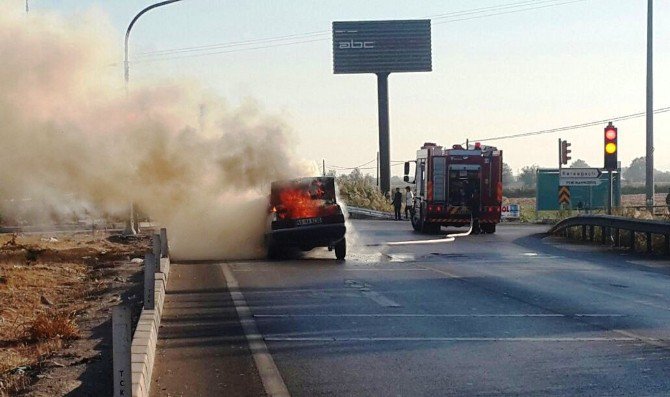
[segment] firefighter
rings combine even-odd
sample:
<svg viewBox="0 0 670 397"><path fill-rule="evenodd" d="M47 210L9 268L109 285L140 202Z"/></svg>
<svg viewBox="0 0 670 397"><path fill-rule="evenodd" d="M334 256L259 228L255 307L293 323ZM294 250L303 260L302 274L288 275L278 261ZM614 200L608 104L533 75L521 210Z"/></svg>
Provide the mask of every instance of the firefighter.
<svg viewBox="0 0 670 397"><path fill-rule="evenodd" d="M411 190L410 186L406 186L405 191L406 189L405 196L405 220L409 219L409 216L413 216L414 212L414 195Z"/></svg>
<svg viewBox="0 0 670 397"><path fill-rule="evenodd" d="M395 215L395 220L402 220L401 213L401 209L403 200L403 196L401 192L400 193L400 188L396 188L396 192L394 194L393 199L391 203L394 207Z"/></svg>
<svg viewBox="0 0 670 397"><path fill-rule="evenodd" d="M479 221L480 213L480 203L479 190L475 187L471 192L468 198L467 207L468 205L472 218L472 233L476 234L480 234L481 230Z"/></svg>

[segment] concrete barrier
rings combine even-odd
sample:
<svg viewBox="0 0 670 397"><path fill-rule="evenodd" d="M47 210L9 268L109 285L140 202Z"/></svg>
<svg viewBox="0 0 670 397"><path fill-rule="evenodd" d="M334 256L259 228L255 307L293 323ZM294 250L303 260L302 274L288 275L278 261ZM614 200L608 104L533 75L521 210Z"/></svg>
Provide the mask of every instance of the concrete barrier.
<svg viewBox="0 0 670 397"><path fill-rule="evenodd" d="M131 328L130 315L123 315L128 308L123 305L113 308L113 356L115 370L122 368L127 368L127 360L130 355L130 378L131 382L130 393L127 393L127 387L119 387L115 384L114 395L140 397L149 396L159 328L161 320L170 268L170 260L169 256L163 257L161 247L167 247L167 242L156 241L157 234L154 238L153 252L147 254L144 261L145 283L144 291L152 293L151 297L144 296L144 306L142 310L130 344L123 342L122 330ZM115 373L115 381L120 385L125 385L129 382L123 380L120 375Z"/></svg>
<svg viewBox="0 0 670 397"><path fill-rule="evenodd" d="M164 303L165 293L169 276L170 262L170 258L161 258L160 268L165 272L155 274L154 291L154 310L143 309L141 313L136 327L131 346L132 397L140 397L149 396L157 342L158 332L162 315Z"/></svg>

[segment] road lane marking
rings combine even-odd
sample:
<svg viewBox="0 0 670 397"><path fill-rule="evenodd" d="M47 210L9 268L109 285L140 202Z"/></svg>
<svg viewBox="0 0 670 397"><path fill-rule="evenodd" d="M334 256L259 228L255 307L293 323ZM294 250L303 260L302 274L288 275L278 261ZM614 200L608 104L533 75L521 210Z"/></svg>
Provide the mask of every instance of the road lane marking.
<svg viewBox="0 0 670 397"><path fill-rule="evenodd" d="M409 318L554 318L577 317L628 317L628 315L618 314L551 314L552 313L544 314L405 314L401 313L395 314L386 314L388 313L378 314L342 313L340 314L255 314L254 318L284 318L303 317L307 318L312 317L367 317Z"/></svg>
<svg viewBox="0 0 670 397"><path fill-rule="evenodd" d="M607 330L642 342L656 347L669 348L668 343L662 339L648 338L629 331L626 331L618 329L613 329L586 321L582 321L586 324L603 328ZM462 278L455 274L428 266L422 265L416 265L424 268L429 269L453 279ZM608 292L599 289L588 287L583 287L587 290L595 292L625 300L621 295ZM670 310L664 306L652 304L653 303L634 301L637 303L649 306L666 310ZM575 317L599 317L592 314L592 316L565 316L566 318ZM503 295L507 295L505 292Z"/></svg>
<svg viewBox="0 0 670 397"><path fill-rule="evenodd" d="M381 294L377 292L372 290L372 286L368 283L363 281L353 280L345 280L345 284L347 288L356 289L364 297L368 298L372 300L376 303L383 307L401 307L400 304Z"/></svg>
<svg viewBox="0 0 670 397"><path fill-rule="evenodd" d="M258 330L251 312L241 291L239 291L239 285L233 273L227 264L223 263L220 266L226 281L229 291L237 312L250 349L267 395L275 397L290 397L290 394L270 353L263 337Z"/></svg>
<svg viewBox="0 0 670 397"><path fill-rule="evenodd" d="M436 272L445 276L447 276L447 278L456 279L458 279L462 277L460 276L455 274L444 270L439 269L429 266L421 265L417 265L417 267Z"/></svg>
<svg viewBox="0 0 670 397"><path fill-rule="evenodd" d="M267 341L280 342L630 342L651 340L658 341L657 339L628 337L296 337L272 335L268 335L263 338Z"/></svg>
<svg viewBox="0 0 670 397"><path fill-rule="evenodd" d="M401 307L400 304L374 291L361 291L362 295L372 300L378 304L383 307Z"/></svg>

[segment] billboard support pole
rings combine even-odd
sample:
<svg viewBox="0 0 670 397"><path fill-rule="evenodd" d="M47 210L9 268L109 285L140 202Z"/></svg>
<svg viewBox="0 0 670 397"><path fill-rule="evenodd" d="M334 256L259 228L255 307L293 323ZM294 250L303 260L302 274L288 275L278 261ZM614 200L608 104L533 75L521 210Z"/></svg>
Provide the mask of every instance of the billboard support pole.
<svg viewBox="0 0 670 397"><path fill-rule="evenodd" d="M378 93L378 109L379 131L379 155L380 187L383 194L390 192L390 153L389 122L388 84L388 79L389 73L377 73Z"/></svg>

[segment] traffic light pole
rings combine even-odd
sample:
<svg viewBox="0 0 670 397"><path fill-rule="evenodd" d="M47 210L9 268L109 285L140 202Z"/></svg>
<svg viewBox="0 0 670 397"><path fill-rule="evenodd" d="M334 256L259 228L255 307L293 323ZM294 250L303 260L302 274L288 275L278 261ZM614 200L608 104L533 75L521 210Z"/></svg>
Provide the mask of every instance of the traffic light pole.
<svg viewBox="0 0 670 397"><path fill-rule="evenodd" d="M608 215L612 215L613 199L613 171L609 169L608 181L609 179L608 198L608 206L607 211Z"/></svg>
<svg viewBox="0 0 670 397"><path fill-rule="evenodd" d="M558 161L559 167L558 165L559 171L562 167L562 143L560 137L558 140Z"/></svg>

